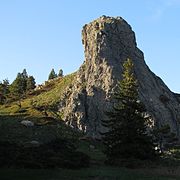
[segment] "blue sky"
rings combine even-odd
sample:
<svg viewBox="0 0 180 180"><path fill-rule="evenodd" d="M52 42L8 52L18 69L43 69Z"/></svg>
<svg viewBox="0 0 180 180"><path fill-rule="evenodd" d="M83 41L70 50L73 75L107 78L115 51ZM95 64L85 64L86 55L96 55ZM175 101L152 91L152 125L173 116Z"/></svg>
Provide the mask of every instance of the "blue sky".
<svg viewBox="0 0 180 180"><path fill-rule="evenodd" d="M84 60L83 49L81 41L81 31L83 25L102 15L115 16L122 16L132 27L136 34L136 38L138 46L144 53L146 62L150 68L156 75L160 76L172 91L180 93L180 82L178 77L180 77L180 25L179 21L180 13L180 0L92 0L88 1L86 0L0 0L0 80L7 78L12 82L16 75L26 67L28 73L36 78L37 83L40 83L47 79L49 72L53 67L57 72L61 67L66 74L76 71Z"/></svg>

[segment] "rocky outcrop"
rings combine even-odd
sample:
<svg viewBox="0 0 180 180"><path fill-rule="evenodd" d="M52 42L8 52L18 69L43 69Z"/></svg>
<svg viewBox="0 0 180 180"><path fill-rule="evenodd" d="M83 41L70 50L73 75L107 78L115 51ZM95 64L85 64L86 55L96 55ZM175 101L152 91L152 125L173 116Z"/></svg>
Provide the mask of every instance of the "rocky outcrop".
<svg viewBox="0 0 180 180"><path fill-rule="evenodd" d="M117 82L117 81L121 79L122 67L123 62L128 58L133 59L135 74L138 80L139 86L139 96L140 98L146 106L148 113L151 115L157 126L164 124L169 124L172 131L179 135L180 127L180 105L177 96L169 90L162 80L158 77L149 69L144 60L143 52L139 50L136 43L135 34L129 24L125 20L120 17L115 18L103 16L84 26L82 32L82 41L85 51L85 61L78 71L72 86L68 87L64 95L64 99L61 101L59 110L63 113L63 119L70 125L84 130L91 136L99 136L99 132L104 130L101 124L101 120L107 118L105 114L112 106L112 93Z"/></svg>

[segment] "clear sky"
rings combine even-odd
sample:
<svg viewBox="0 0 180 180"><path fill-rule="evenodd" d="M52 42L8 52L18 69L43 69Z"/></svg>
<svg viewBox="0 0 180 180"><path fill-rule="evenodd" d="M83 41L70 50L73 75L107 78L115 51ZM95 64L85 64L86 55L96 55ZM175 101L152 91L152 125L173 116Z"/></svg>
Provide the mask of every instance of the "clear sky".
<svg viewBox="0 0 180 180"><path fill-rule="evenodd" d="M146 62L150 68L156 75L160 76L172 91L180 93L180 80L179 82L180 73L180 0L0 0L0 80L7 78L11 81L16 77L17 73L26 68L29 74L34 76L38 84L47 79L49 72L53 68L57 71L62 68L65 74L71 73L77 70L84 60L83 49L81 41L81 30L83 25L103 15L114 16L122 16L132 27L136 34L136 38L138 46L144 53Z"/></svg>

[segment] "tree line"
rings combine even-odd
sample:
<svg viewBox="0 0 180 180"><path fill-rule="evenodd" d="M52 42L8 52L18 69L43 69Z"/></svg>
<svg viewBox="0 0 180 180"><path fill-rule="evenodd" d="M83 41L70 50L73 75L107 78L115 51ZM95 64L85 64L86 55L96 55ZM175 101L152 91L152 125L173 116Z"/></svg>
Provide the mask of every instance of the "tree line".
<svg viewBox="0 0 180 180"><path fill-rule="evenodd" d="M26 69L23 69L23 70L21 73L19 72L14 80L10 85L10 83L8 79L5 79L1 82L0 80L0 102L1 106L3 104L9 103L14 101L19 100L24 98L34 90L36 86L36 82L34 76L28 74ZM63 71L61 68L58 73L59 74L56 74L54 69L52 69L49 74L48 76L48 80L51 80L58 77L63 77Z"/></svg>
<svg viewBox="0 0 180 180"><path fill-rule="evenodd" d="M3 104L11 102L22 98L35 88L36 86L35 78L27 73L26 69L25 69L21 72L23 73L18 73L14 81L10 84L8 79L3 80L3 82L0 82L0 104Z"/></svg>

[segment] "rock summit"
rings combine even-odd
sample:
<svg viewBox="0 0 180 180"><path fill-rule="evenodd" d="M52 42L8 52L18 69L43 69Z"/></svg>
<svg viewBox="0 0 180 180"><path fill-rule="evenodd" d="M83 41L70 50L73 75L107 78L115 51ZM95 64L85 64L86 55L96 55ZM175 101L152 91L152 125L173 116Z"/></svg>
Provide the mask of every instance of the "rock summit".
<svg viewBox="0 0 180 180"><path fill-rule="evenodd" d="M180 125L180 99L178 95L170 91L163 81L151 71L145 62L143 53L137 46L135 35L130 25L121 17L114 18L112 17L103 16L84 26L82 32L82 42L84 46L85 60L84 62L76 74L73 84L67 88L59 106L59 111L63 112L63 118L69 125L83 130L87 132L87 134L93 137L99 137L99 132L105 131L101 125L101 120L107 118L105 112L111 109L113 103L112 94L116 84L121 79L122 69L122 65L127 58L129 58L133 61L135 74L139 85L139 98L146 106L148 114L150 114L156 126L160 126L164 124L169 124L172 132L175 132L179 137Z"/></svg>

